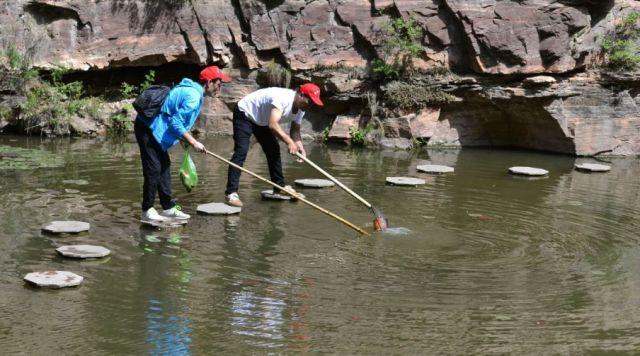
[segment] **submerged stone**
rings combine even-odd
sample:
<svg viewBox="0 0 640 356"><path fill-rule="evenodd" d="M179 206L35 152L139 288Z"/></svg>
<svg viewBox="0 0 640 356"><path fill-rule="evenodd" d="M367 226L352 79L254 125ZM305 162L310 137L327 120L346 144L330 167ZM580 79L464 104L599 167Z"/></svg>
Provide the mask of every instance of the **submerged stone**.
<svg viewBox="0 0 640 356"><path fill-rule="evenodd" d="M232 206L224 203L209 203L207 204L202 204L197 206L197 211L199 214L212 215L229 215L236 214L240 213L242 209L239 207Z"/></svg>
<svg viewBox="0 0 640 356"><path fill-rule="evenodd" d="M27 274L24 278L25 281L39 287L60 288L77 286L83 281L83 277L71 272L65 271L46 271L42 272L34 272Z"/></svg>
<svg viewBox="0 0 640 356"><path fill-rule="evenodd" d="M409 186L414 186L421 185L426 183L425 180L417 178L409 177L387 177L386 180L387 183L392 185Z"/></svg>
<svg viewBox="0 0 640 356"><path fill-rule="evenodd" d="M418 165L416 168L418 171L426 173L438 174L449 173L454 172L454 168L452 167L441 165L432 165L429 164L425 165Z"/></svg>
<svg viewBox="0 0 640 356"><path fill-rule="evenodd" d="M56 249L57 252L66 257L77 258L101 258L106 256L110 254L110 250L101 246L89 245L70 245L66 246L62 246Z"/></svg>
<svg viewBox="0 0 640 356"><path fill-rule="evenodd" d="M611 167L607 165L588 163L585 163L581 164L575 164L575 169L582 171L593 172L606 172L610 171Z"/></svg>
<svg viewBox="0 0 640 356"><path fill-rule="evenodd" d="M513 167L510 167L508 171L512 174L520 175L533 176L543 176L548 174L549 172L546 170L539 168L530 167L522 166L517 166Z"/></svg>
<svg viewBox="0 0 640 356"><path fill-rule="evenodd" d="M78 233L90 230L90 224L85 222L75 221L53 221L41 229L45 232L56 234L69 233Z"/></svg>
<svg viewBox="0 0 640 356"><path fill-rule="evenodd" d="M324 179L297 179L296 181L295 179L295 184L299 186L311 188L321 188L332 187L336 185L333 181Z"/></svg>

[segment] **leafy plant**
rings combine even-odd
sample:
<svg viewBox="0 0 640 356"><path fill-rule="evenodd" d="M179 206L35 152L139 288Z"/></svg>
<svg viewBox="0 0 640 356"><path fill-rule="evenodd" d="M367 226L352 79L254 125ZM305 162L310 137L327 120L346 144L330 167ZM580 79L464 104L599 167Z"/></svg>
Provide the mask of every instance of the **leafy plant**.
<svg viewBox="0 0 640 356"><path fill-rule="evenodd" d="M637 43L640 38L640 30L637 24L640 17L640 12L633 11L623 17L622 21L615 28L614 32L604 39L602 43L602 49L606 56L606 65L614 69L635 69L640 63L640 49Z"/></svg>
<svg viewBox="0 0 640 356"><path fill-rule="evenodd" d="M128 115L123 112L114 114L111 118L111 122L108 130L111 135L121 136L125 135L132 130L133 124Z"/></svg>
<svg viewBox="0 0 640 356"><path fill-rule="evenodd" d="M413 60L418 57L423 50L421 43L423 31L419 24L412 18L405 20L402 18L397 18L389 21L381 35L386 38L382 45L380 58L375 59L372 64L373 72L379 75L381 80L392 80L400 78L411 70L413 66Z"/></svg>
<svg viewBox="0 0 640 356"><path fill-rule="evenodd" d="M328 142L329 138L329 134L331 129L330 126L328 126L324 128L321 133L322 141L323 142Z"/></svg>
<svg viewBox="0 0 640 356"><path fill-rule="evenodd" d="M358 146L363 146L365 143L366 138L367 134L371 131L372 127L368 125L360 129L359 127L350 129L350 140L351 144Z"/></svg>
<svg viewBox="0 0 640 356"><path fill-rule="evenodd" d="M389 84L384 93L384 101L387 106L393 108L398 108L404 110L419 110L430 105L441 105L449 103L455 100L455 96L447 93L439 89L396 81Z"/></svg>
<svg viewBox="0 0 640 356"><path fill-rule="evenodd" d="M126 82L121 83L120 93L123 98L129 99L134 98L140 94L143 91L155 83L156 72L153 70L149 70L144 77L144 81L138 86L130 84Z"/></svg>
<svg viewBox="0 0 640 356"><path fill-rule="evenodd" d="M266 81L268 86L275 87L280 87L289 88L291 83L291 73L288 69L273 61L266 65Z"/></svg>

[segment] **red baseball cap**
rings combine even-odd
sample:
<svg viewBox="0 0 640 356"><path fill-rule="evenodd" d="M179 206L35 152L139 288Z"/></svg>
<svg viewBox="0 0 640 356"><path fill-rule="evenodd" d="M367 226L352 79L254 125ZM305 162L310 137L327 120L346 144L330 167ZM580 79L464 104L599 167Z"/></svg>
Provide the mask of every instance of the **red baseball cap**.
<svg viewBox="0 0 640 356"><path fill-rule="evenodd" d="M320 98L321 89L315 84L311 83L306 83L299 87L299 92L308 96L315 104L319 106L323 106L324 105Z"/></svg>
<svg viewBox="0 0 640 356"><path fill-rule="evenodd" d="M208 66L200 72L199 78L203 81L209 81L219 79L223 82L231 82L231 77L225 74L219 67L215 66Z"/></svg>

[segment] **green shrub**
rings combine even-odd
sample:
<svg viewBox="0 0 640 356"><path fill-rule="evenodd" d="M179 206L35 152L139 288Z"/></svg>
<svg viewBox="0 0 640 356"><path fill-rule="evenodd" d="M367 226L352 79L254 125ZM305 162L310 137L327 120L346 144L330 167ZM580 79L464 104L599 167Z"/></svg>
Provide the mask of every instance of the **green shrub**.
<svg viewBox="0 0 640 356"><path fill-rule="evenodd" d="M120 91L121 97L127 99L131 99L136 97L143 91L155 83L156 72L153 70L149 70L144 77L144 81L138 86L130 84L126 82L121 83Z"/></svg>
<svg viewBox="0 0 640 356"><path fill-rule="evenodd" d="M611 68L620 70L625 69L631 70L636 68L640 62L640 49L637 43L640 38L640 30L637 25L640 16L640 12L633 11L625 16L619 24L615 28L614 32L602 40L602 50L606 56L606 60L605 64Z"/></svg>
<svg viewBox="0 0 640 356"><path fill-rule="evenodd" d="M323 142L327 143L329 139L329 135L331 128L332 127L328 126L324 128L321 133L322 141Z"/></svg>
<svg viewBox="0 0 640 356"><path fill-rule="evenodd" d="M372 64L373 72L379 75L380 79L384 81L398 79L411 71L413 67L413 60L419 56L423 50L421 43L423 35L423 31L419 24L412 18L405 20L402 18L397 18L389 21L381 35L386 37L381 47L380 58L375 59Z"/></svg>
<svg viewBox="0 0 640 356"><path fill-rule="evenodd" d="M272 61L266 65L266 84L271 87L280 87L289 88L291 83L291 72L286 68L277 63Z"/></svg>
<svg viewBox="0 0 640 356"><path fill-rule="evenodd" d="M111 122L109 126L108 125L108 130L111 135L120 136L124 136L133 129L133 124L126 112L115 113L111 118Z"/></svg>
<svg viewBox="0 0 640 356"><path fill-rule="evenodd" d="M372 130L371 126L368 125L362 128L354 128L350 129L350 141L352 145L361 146L365 145L365 140L368 133Z"/></svg>
<svg viewBox="0 0 640 356"><path fill-rule="evenodd" d="M419 110L431 105L441 105L446 104L455 100L454 96L439 89L411 84L402 82L393 82L388 85L384 93L384 103L391 108L398 108L404 110Z"/></svg>

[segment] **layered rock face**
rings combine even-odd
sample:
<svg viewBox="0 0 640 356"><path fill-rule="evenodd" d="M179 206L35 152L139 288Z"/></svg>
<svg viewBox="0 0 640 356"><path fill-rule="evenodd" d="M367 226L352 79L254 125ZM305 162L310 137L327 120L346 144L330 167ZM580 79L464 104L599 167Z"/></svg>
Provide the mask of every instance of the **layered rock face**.
<svg viewBox="0 0 640 356"><path fill-rule="evenodd" d="M15 0L0 6L0 40L4 46L10 43L32 56L34 65L46 69L60 64L79 71L107 70L116 67L155 66L173 62L203 65L213 63L247 73L275 60L293 70L297 80L321 79L329 105L323 114L336 120L332 138L348 139L349 128L366 121L352 108L363 103L362 81L352 78L337 70L321 78L313 76L319 68L366 68L380 55L385 38L381 34L391 17L414 18L424 30L423 53L415 64L419 68L447 67L466 79L453 79L442 85L443 89L457 96L461 101L415 113L386 118L387 138L391 145L406 146L406 140L425 139L430 145L513 146L581 155L608 153L629 155L640 153L636 81L623 78L604 78L596 68L602 60L598 39L612 30L620 16L639 6L633 0L533 0L511 1L483 0L176 0ZM214 100L203 113L202 131L229 131L230 108L244 94L257 88L251 74L226 87L222 100Z"/></svg>

